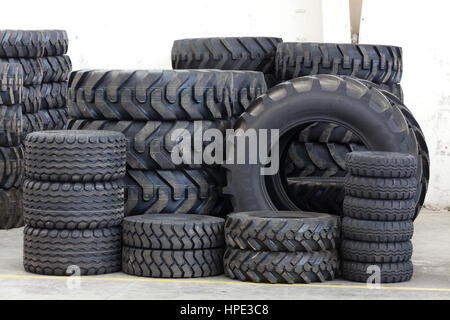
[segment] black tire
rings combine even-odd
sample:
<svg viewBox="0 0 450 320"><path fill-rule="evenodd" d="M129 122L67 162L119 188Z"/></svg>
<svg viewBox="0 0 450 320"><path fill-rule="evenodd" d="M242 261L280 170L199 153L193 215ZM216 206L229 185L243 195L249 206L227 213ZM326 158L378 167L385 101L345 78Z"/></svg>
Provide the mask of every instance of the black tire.
<svg viewBox="0 0 450 320"><path fill-rule="evenodd" d="M193 163L194 152L199 152L203 155L204 150L208 145L212 145L214 142L203 141L203 147L196 151L194 148L194 133L197 132L202 135L206 130L214 128L220 130L225 137L225 130L231 128L231 122L226 120L208 121L166 121L162 122L158 121L113 121L91 120L71 120L68 126L68 130L107 130L121 132L125 135L128 143L127 154L127 164L129 168L140 170L192 168L199 168L203 165ZM172 154L178 150L180 152L184 143L188 143L191 147L191 159L180 164L175 164L172 159ZM173 137L177 140L172 139L173 131L185 129L189 134L190 141L181 140L179 135Z"/></svg>
<svg viewBox="0 0 450 320"><path fill-rule="evenodd" d="M309 143L313 142L328 143L353 144L362 144L360 138L351 130L347 128L333 123L316 121L306 126L299 131L297 137L298 137L296 141L300 142Z"/></svg>
<svg viewBox="0 0 450 320"><path fill-rule="evenodd" d="M270 37L227 37L225 38L200 38L175 40L172 49L172 65L173 69L209 69L232 70L245 70L260 71L266 74L274 74L275 70L275 55L277 46L283 39Z"/></svg>
<svg viewBox="0 0 450 320"><path fill-rule="evenodd" d="M404 95L403 90L400 83L394 83L392 84L373 84L375 85L381 90L386 91L393 95L403 104L404 102Z"/></svg>
<svg viewBox="0 0 450 320"><path fill-rule="evenodd" d="M24 155L23 146L18 146L16 147L0 147L0 188L3 189L19 188L22 184L23 175L24 171L23 161Z"/></svg>
<svg viewBox="0 0 450 320"><path fill-rule="evenodd" d="M218 275L223 273L223 248L188 250L154 250L134 248L123 246L122 259L122 268L125 273L136 276L160 278L187 278L206 277Z"/></svg>
<svg viewBox="0 0 450 320"><path fill-rule="evenodd" d="M357 133L364 145L370 150L380 150L416 154L417 150L417 141L408 129L406 122L402 114L397 108L393 108L390 103L382 93L375 89L370 89L359 81L327 75L316 75L318 76L303 77L282 83L270 89L268 93L257 98L235 124L234 129L280 129L280 154L283 154L284 142L287 141L305 126L318 122L324 122L337 123ZM299 209L286 194L286 187L282 186L283 172L270 176L261 176L261 164L247 165L224 165L230 172L228 176L228 185L223 191L234 198L234 211L277 210L291 210L295 211Z"/></svg>
<svg viewBox="0 0 450 320"><path fill-rule="evenodd" d="M276 75L278 80L289 80L298 77L319 74L346 75L368 80L377 83L399 83L401 79L403 66L402 61L402 50L400 47L377 45L344 44L326 43L285 43L278 44L276 56Z"/></svg>
<svg viewBox="0 0 450 320"><path fill-rule="evenodd" d="M58 109L41 110L38 114L42 121L42 126L44 131L51 130L62 130L67 128L67 124L69 119L67 108L56 108Z"/></svg>
<svg viewBox="0 0 450 320"><path fill-rule="evenodd" d="M370 263L395 263L406 262L410 260L412 256L413 248L411 241L386 243L366 242L347 240L343 240L341 244L341 256L343 260Z"/></svg>
<svg viewBox="0 0 450 320"><path fill-rule="evenodd" d="M173 214L146 214L144 215L126 217L123 222L123 244L129 247L157 250L185 250L204 249L219 248L224 246L224 226L225 220L221 218L203 215Z"/></svg>
<svg viewBox="0 0 450 320"><path fill-rule="evenodd" d="M413 223L411 220L403 221L374 221L353 219L345 216L342 220L342 238L352 240L368 242L403 242L408 241L412 238L414 229Z"/></svg>
<svg viewBox="0 0 450 320"><path fill-rule="evenodd" d="M343 203L343 210L344 216L357 219L379 221L404 221L413 219L415 211L416 204L414 199L404 200L385 200L369 199L346 196Z"/></svg>
<svg viewBox="0 0 450 320"><path fill-rule="evenodd" d="M68 49L68 36L66 30L39 30L42 35L44 48L44 56L60 56L66 54Z"/></svg>
<svg viewBox="0 0 450 320"><path fill-rule="evenodd" d="M23 214L22 196L22 192L21 188L13 188L8 190L0 189L0 229L9 229L22 227L24 225Z"/></svg>
<svg viewBox="0 0 450 320"><path fill-rule="evenodd" d="M69 74L72 70L72 65L70 57L67 55L61 55L63 56L58 56L44 57L40 58L42 66L43 74L42 82L45 83L60 82L68 80Z"/></svg>
<svg viewBox="0 0 450 320"><path fill-rule="evenodd" d="M128 170L125 180L126 189L125 192L125 216L137 215L151 213L180 213L197 214L217 216L222 216L230 212L226 200L222 196L221 190L224 183L224 177L222 173L219 169L204 169L190 170L186 169L182 170L152 170L146 171Z"/></svg>
<svg viewBox="0 0 450 320"><path fill-rule="evenodd" d="M41 84L43 79L43 67L40 58L0 58L0 64L4 63L17 64L21 64L23 71L23 86L36 86Z"/></svg>
<svg viewBox="0 0 450 320"><path fill-rule="evenodd" d="M67 105L66 97L67 99L67 82L54 82L50 83L43 83L41 86L41 109L46 109L65 108Z"/></svg>
<svg viewBox="0 0 450 320"><path fill-rule="evenodd" d="M275 283L301 283L322 282L334 279L339 271L339 259L337 250L326 251L306 252L275 252L243 250L227 248L224 258L224 270L227 277L243 281Z"/></svg>
<svg viewBox="0 0 450 320"><path fill-rule="evenodd" d="M80 131L48 131L34 132L27 135L25 143L25 175L33 180L48 181L71 182L84 182L116 180L125 176L126 166L126 139L121 133L109 131L91 131L84 130Z"/></svg>
<svg viewBox="0 0 450 320"><path fill-rule="evenodd" d="M30 113L36 113L40 110L41 106L41 90L40 86L35 85L37 86L27 86L23 87L22 106L22 112L23 114Z"/></svg>
<svg viewBox="0 0 450 320"><path fill-rule="evenodd" d="M29 133L38 131L42 131L44 126L43 123L42 119L39 115L39 113L30 114L32 113L28 114L23 114L23 120L22 118L23 128L23 132L22 139L24 143L26 138L26 137Z"/></svg>
<svg viewBox="0 0 450 320"><path fill-rule="evenodd" d="M416 195L417 185L417 181L415 177L407 178L381 178L347 175L344 180L345 194L355 197L372 199L395 200L401 200L412 199Z"/></svg>
<svg viewBox="0 0 450 320"><path fill-rule="evenodd" d="M23 190L24 219L26 224L32 227L51 229L67 229L71 230L76 229L80 230L87 229L116 227L121 225L124 215L124 185L122 180L109 182L77 183L42 182L33 180L25 180Z"/></svg>
<svg viewBox="0 0 450 320"><path fill-rule="evenodd" d="M74 265L80 267L80 275L95 275L121 271L121 227L98 229L74 230L40 229L26 226L24 230L24 267L26 271L33 273L48 275L67 276L66 272L69 266Z"/></svg>
<svg viewBox="0 0 450 320"><path fill-rule="evenodd" d="M233 213L227 216L225 227L225 239L228 247L245 250L264 251L278 252L279 251L292 252L305 251L309 252L314 251L333 249L337 247L339 242L339 218L335 216L314 212L268 211L256 211L250 212Z"/></svg>
<svg viewBox="0 0 450 320"><path fill-rule="evenodd" d="M15 30L0 30L0 58L33 58L40 57L44 54L43 39L43 34L39 31Z"/></svg>
<svg viewBox="0 0 450 320"><path fill-rule="evenodd" d="M18 146L22 141L23 130L22 119L22 109L21 105L12 105L10 106L0 106L0 146L6 147L13 146Z"/></svg>
<svg viewBox="0 0 450 320"><path fill-rule="evenodd" d="M380 283L393 283L409 281L412 277L413 273L413 265L411 261L406 262L398 263L390 263L380 264L374 265L379 267L381 272L380 277ZM342 276L344 279L356 282L363 282L367 283L367 281L372 274L366 272L370 266L373 268L374 264L372 263L362 263L358 262L342 261L341 267L342 271Z"/></svg>
<svg viewBox="0 0 450 320"><path fill-rule="evenodd" d="M141 70L133 71L109 71L86 70L72 72L69 79L68 104L70 117L77 119L115 120L205 120L226 119L240 115L255 98L266 91L266 86L263 73L248 71L192 70L176 70L154 71Z"/></svg>
<svg viewBox="0 0 450 320"><path fill-rule="evenodd" d="M17 63L0 63L0 105L14 105L22 103L23 85L23 69L21 65Z"/></svg>

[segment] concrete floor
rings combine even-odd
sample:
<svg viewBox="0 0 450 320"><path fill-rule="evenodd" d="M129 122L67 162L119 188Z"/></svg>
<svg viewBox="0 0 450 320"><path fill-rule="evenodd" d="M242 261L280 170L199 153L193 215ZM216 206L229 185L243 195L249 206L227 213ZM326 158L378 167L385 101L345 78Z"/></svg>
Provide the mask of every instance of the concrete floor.
<svg viewBox="0 0 450 320"><path fill-rule="evenodd" d="M450 299L450 212L428 212L424 209L415 224L413 264L415 268L413 279L405 283L383 285L381 289L369 289L365 285L341 280L309 285L274 285L245 283L231 280L223 276L196 279L180 280L142 278L134 277L121 273L117 273L99 276L82 277L79 287L72 288L67 278L47 277L26 273L22 266L22 229L0 231L0 299L200 299L363 299Z"/></svg>

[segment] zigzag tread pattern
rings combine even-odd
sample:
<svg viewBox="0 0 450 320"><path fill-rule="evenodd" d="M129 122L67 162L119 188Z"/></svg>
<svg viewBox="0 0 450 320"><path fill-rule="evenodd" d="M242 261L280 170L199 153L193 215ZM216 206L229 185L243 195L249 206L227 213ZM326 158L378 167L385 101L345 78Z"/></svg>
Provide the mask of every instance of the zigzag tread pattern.
<svg viewBox="0 0 450 320"><path fill-rule="evenodd" d="M23 87L22 104L21 102L22 108L22 113L25 114L32 113L36 113L40 110L41 106L41 90L40 86L36 85L34 86L27 86Z"/></svg>
<svg viewBox="0 0 450 320"><path fill-rule="evenodd" d="M43 83L41 86L41 108L44 109L67 108L67 80L62 82Z"/></svg>
<svg viewBox="0 0 450 320"><path fill-rule="evenodd" d="M415 203L414 199L404 200L384 200L360 198L349 196L345 196L343 204L343 215L352 218L364 220L387 221L403 221L412 219L414 216L416 203Z"/></svg>
<svg viewBox="0 0 450 320"><path fill-rule="evenodd" d="M42 70L43 74L42 81L43 83L60 82L68 80L69 74L72 70L72 63L70 57L67 55L63 55L59 56L51 56L43 57L39 58L42 66Z"/></svg>
<svg viewBox="0 0 450 320"><path fill-rule="evenodd" d="M347 175L344 180L345 193L348 195L361 198L393 200L405 200L414 198L417 188L417 181L415 177L405 178L386 178L366 177L350 175Z"/></svg>
<svg viewBox="0 0 450 320"><path fill-rule="evenodd" d="M22 118L22 110L21 105L12 105L10 106L0 106L0 146L6 147L17 146L21 144L22 140L23 131Z"/></svg>
<svg viewBox="0 0 450 320"><path fill-rule="evenodd" d="M22 179L24 171L24 167L23 162L24 155L23 146L18 146L16 147L0 147L0 188L5 189L15 188L19 188L22 184Z"/></svg>
<svg viewBox="0 0 450 320"><path fill-rule="evenodd" d="M69 43L67 32L64 30L42 30L38 31L42 34L42 40L44 47L44 51L43 56L57 56L66 55L68 48L68 41Z"/></svg>
<svg viewBox="0 0 450 320"><path fill-rule="evenodd" d="M378 221L360 220L347 217L342 218L342 237L346 239L369 242L404 242L410 240L413 234L414 228L412 220L400 221Z"/></svg>
<svg viewBox="0 0 450 320"><path fill-rule="evenodd" d="M381 272L380 279L381 283L392 283L409 281L412 277L413 273L413 265L411 261L399 263L389 263L375 264L380 268ZM370 273L367 273L368 268L374 264L372 263L363 263L359 262L343 261L341 266L342 272L342 277L347 280L358 282L366 282L371 275Z"/></svg>
<svg viewBox="0 0 450 320"><path fill-rule="evenodd" d="M411 241L387 243L361 242L362 241L343 240L341 244L341 255L344 260L350 261L370 263L393 263L406 262L411 259L413 248Z"/></svg>
<svg viewBox="0 0 450 320"><path fill-rule="evenodd" d="M0 57L7 58L34 58L42 56L44 54L43 41L43 36L42 32L38 31L22 30L0 30Z"/></svg>
<svg viewBox="0 0 450 320"><path fill-rule="evenodd" d="M67 108L54 108L56 109L42 110L38 111L38 115L42 121L43 130L65 130L67 126L69 119L68 112Z"/></svg>
<svg viewBox="0 0 450 320"><path fill-rule="evenodd" d="M22 104L23 77L23 69L21 65L17 63L0 63L0 105L7 105Z"/></svg>
<svg viewBox="0 0 450 320"><path fill-rule="evenodd" d="M43 78L43 67L40 58L0 58L0 63L21 64L23 71L23 86L30 86L41 85Z"/></svg>
<svg viewBox="0 0 450 320"><path fill-rule="evenodd" d="M24 223L23 216L22 194L22 190L19 188L13 188L8 190L0 189L0 229L9 229L22 227Z"/></svg>

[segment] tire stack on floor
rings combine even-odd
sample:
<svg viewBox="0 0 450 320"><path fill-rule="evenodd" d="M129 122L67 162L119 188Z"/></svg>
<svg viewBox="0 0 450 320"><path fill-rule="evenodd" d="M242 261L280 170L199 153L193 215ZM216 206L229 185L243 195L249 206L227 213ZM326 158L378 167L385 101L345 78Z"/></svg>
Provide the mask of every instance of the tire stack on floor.
<svg viewBox="0 0 450 320"><path fill-rule="evenodd" d="M22 130L22 111L21 107L23 84L23 70L20 64L0 63L0 229L8 229L23 226L22 203L22 194L21 190L23 171L23 148L21 144ZM5 54L5 50L9 53L8 48L2 39L0 46L0 55Z"/></svg>
<svg viewBox="0 0 450 320"><path fill-rule="evenodd" d="M410 260L412 255L413 218L415 210L415 203L417 162L415 156L397 153L377 152L353 152L346 155L346 166L349 173L345 180L344 217L342 223L342 235L343 239L341 247L342 267L342 274L345 279L360 282L366 282L374 272L376 281L387 283L407 281L411 279L413 272L413 266Z"/></svg>
<svg viewBox="0 0 450 320"><path fill-rule="evenodd" d="M125 273L138 276L165 278L188 278L214 276L223 273L224 231L224 219L210 216L181 214L164 214L160 215L150 214L126 217L123 224L123 243L122 268Z"/></svg>
<svg viewBox="0 0 450 320"><path fill-rule="evenodd" d="M83 275L109 273L121 270L121 225L124 214L124 192L123 179L126 168L126 139L121 133L105 131L42 131L29 134L26 138L24 196L24 216L26 226L24 230L24 269L29 272L50 275L64 275L73 272Z"/></svg>
<svg viewBox="0 0 450 320"><path fill-rule="evenodd" d="M230 214L227 218L225 228L225 239L227 247L224 259L225 276L243 281L278 283L307 283L332 280L339 274L339 257L336 249L339 244L339 217L321 213L282 211L278 212L270 211L256 211Z"/></svg>

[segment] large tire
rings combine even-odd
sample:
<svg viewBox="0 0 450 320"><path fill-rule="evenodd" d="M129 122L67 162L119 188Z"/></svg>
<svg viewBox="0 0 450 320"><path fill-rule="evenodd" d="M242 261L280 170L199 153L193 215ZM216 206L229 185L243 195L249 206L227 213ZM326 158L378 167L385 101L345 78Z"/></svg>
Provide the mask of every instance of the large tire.
<svg viewBox="0 0 450 320"><path fill-rule="evenodd" d="M223 273L223 248L190 250L155 250L135 248L123 246L122 261L122 268L124 273L137 276L163 278L185 278L206 277L218 275Z"/></svg>
<svg viewBox="0 0 450 320"><path fill-rule="evenodd" d="M372 199L393 200L401 200L412 199L416 195L417 181L415 177L407 178L379 178L348 175L344 179L345 194L355 197Z"/></svg>
<svg viewBox="0 0 450 320"><path fill-rule="evenodd" d="M66 129L69 118L67 108L59 108L55 109L43 110L39 111L38 115L42 121L42 126L44 131L53 130L62 130Z"/></svg>
<svg viewBox="0 0 450 320"><path fill-rule="evenodd" d="M22 109L21 105L12 105L10 106L0 106L0 146L6 147L11 146L18 146L22 141L23 130L22 117Z"/></svg>
<svg viewBox="0 0 450 320"><path fill-rule="evenodd" d="M16 147L0 147L0 188L2 189L19 188L22 184L23 175L24 171L23 162L24 155L23 146L18 146Z"/></svg>
<svg viewBox="0 0 450 320"><path fill-rule="evenodd" d="M68 49L68 36L66 30L40 30L43 39L42 39L44 47L44 56L60 56L66 54Z"/></svg>
<svg viewBox="0 0 450 320"><path fill-rule="evenodd" d="M366 272L369 270L369 267L378 266L381 272L380 277L380 283L393 283L409 281L412 277L413 273L413 265L411 261L404 262L400 263L389 263L379 264L355 262L347 261L343 261L341 266L342 272L342 277L347 280L366 283L369 278L371 274Z"/></svg>
<svg viewBox="0 0 450 320"><path fill-rule="evenodd" d="M302 127L317 122L326 122L337 123L355 132L361 139L369 150L399 152L417 155L417 142L415 136L411 134L402 113L398 109L393 107L387 98L378 90L369 88L357 80L348 79L327 75L316 75L318 76L302 77L277 85L266 94L257 98L236 123L234 129L280 129L280 154L283 154L284 141L288 140ZM228 176L228 184L223 192L234 197L234 211L271 210L298 210L298 208L287 195L282 179L282 172L273 176L261 176L261 164L246 164L244 165L224 165L230 172ZM249 152L248 147L245 152ZM268 154L272 154L270 149Z"/></svg>
<svg viewBox="0 0 450 320"><path fill-rule="evenodd" d="M43 83L41 86L41 108L46 109L65 108L67 105L66 97L67 99L67 82L54 82L50 83Z"/></svg>
<svg viewBox="0 0 450 320"><path fill-rule="evenodd" d="M36 86L41 84L43 79L43 67L40 58L0 58L0 63L20 64L23 69L23 86Z"/></svg>
<svg viewBox="0 0 450 320"><path fill-rule="evenodd" d="M225 137L225 131L232 126L231 121L223 120L209 121L134 121L71 120L68 125L68 130L108 130L122 132L127 139L128 144L127 157L127 164L129 168L140 170L165 169L190 168L200 168L202 164L196 164L192 161L195 151L203 155L204 150L208 145L212 145L215 142L202 141L203 145L197 150L194 147L195 134L199 134L202 138L204 132L209 129L218 129ZM172 153L176 151L181 151L182 144L187 143L191 146L191 161L185 161L188 163L175 164L172 160ZM181 130L182 128L189 133L190 141L181 140L179 135L172 137L174 130Z"/></svg>
<svg viewBox="0 0 450 320"><path fill-rule="evenodd" d="M14 105L22 103L23 77L23 69L21 65L17 63L0 63L0 105Z"/></svg>
<svg viewBox="0 0 450 320"><path fill-rule="evenodd" d="M202 215L174 214L163 214L159 215L153 214L147 214L143 215L126 217L123 222L123 244L129 247L158 250L189 250L219 248L224 246L224 219L217 217Z"/></svg>
<svg viewBox="0 0 450 320"><path fill-rule="evenodd" d="M344 216L357 219L363 220L386 221L404 221L413 219L415 211L416 203L414 199L404 200L385 200L369 199L346 196L343 203L343 210Z"/></svg>
<svg viewBox="0 0 450 320"><path fill-rule="evenodd" d="M50 131L34 132L27 135L25 143L25 170L26 176L32 179L43 181L78 182L106 181L119 179L125 177L126 165L126 140L122 133L108 131Z"/></svg>
<svg viewBox="0 0 450 320"><path fill-rule="evenodd" d="M264 251L268 251L275 252L280 251L289 252L308 251L306 252L332 249L337 248L339 241L339 217L313 212L294 212L286 211L282 212L264 211L250 212L235 213L227 216L225 228L225 237L227 246L233 248L245 250Z"/></svg>
<svg viewBox="0 0 450 320"><path fill-rule="evenodd" d="M80 269L80 275L94 275L121 271L121 227L98 229L74 230L54 230L34 228L27 226L24 230L24 267L26 271L39 274L50 275L65 276L69 266L77 265Z"/></svg>
<svg viewBox="0 0 450 320"><path fill-rule="evenodd" d="M193 70L176 70L154 71L139 70L135 71L109 71L85 70L72 72L69 78L68 104L70 117L77 119L116 120L204 120L227 119L241 114L245 110L252 100L267 90L263 74L259 72L245 71Z"/></svg>
<svg viewBox="0 0 450 320"><path fill-rule="evenodd" d="M414 229L413 223L411 220L403 221L378 221L360 220L347 217L342 218L342 235L343 239L367 242L403 242L408 241L412 238Z"/></svg>
<svg viewBox="0 0 450 320"><path fill-rule="evenodd" d="M413 248L411 241L386 243L366 242L347 240L343 240L341 244L341 256L343 260L350 261L370 263L395 263L406 262L410 260L412 256Z"/></svg>
<svg viewBox="0 0 450 320"><path fill-rule="evenodd" d="M39 111L41 107L41 90L40 86L25 86L24 88L23 86L22 109L22 113L24 114L35 113L39 112Z"/></svg>
<svg viewBox="0 0 450 320"><path fill-rule="evenodd" d="M322 282L334 279L339 271L339 260L337 250L326 251L304 252L275 252L243 250L228 248L225 253L224 260L224 265L225 275L233 279L237 279L243 281L277 283L301 283Z"/></svg>
<svg viewBox="0 0 450 320"><path fill-rule="evenodd" d="M42 66L43 74L42 83L60 82L68 80L69 74L72 70L72 65L70 57L67 55L61 55L63 56L58 56L44 57L40 58Z"/></svg>
<svg viewBox="0 0 450 320"><path fill-rule="evenodd" d="M205 169L194 170L152 170L146 171L128 170L125 180L126 189L125 196L126 203L125 216L136 215L150 213L182 213L221 216L229 213L227 202L222 196L221 190L224 183L224 178L222 173L217 169Z"/></svg>
<svg viewBox="0 0 450 320"><path fill-rule="evenodd" d="M43 182L32 180L25 180L23 190L24 219L26 224L32 227L51 229L76 229L80 230L87 229L116 227L121 225L124 214L124 186L121 180L109 182L81 183L73 183Z"/></svg>
<svg viewBox="0 0 450 320"><path fill-rule="evenodd" d="M278 80L289 80L298 77L319 74L346 75L368 80L377 83L389 84L394 83L399 83L401 79L403 66L402 59L402 50L400 47L377 45L344 44L322 43L285 43L278 44L276 56L276 75Z"/></svg>
<svg viewBox="0 0 450 320"><path fill-rule="evenodd" d="M26 137L29 133L38 131L42 131L44 126L43 123L42 119L39 115L39 113L31 113L27 114L23 114L23 120L22 118L23 128L23 132L22 139L24 143L26 138Z"/></svg>
<svg viewBox="0 0 450 320"><path fill-rule="evenodd" d="M22 227L24 223L23 216L22 193L21 188L13 188L8 190L0 189L0 229L9 229Z"/></svg>
<svg viewBox="0 0 450 320"><path fill-rule="evenodd" d="M33 58L40 57L44 54L43 39L43 34L39 31L11 30L0 30L0 58Z"/></svg>

